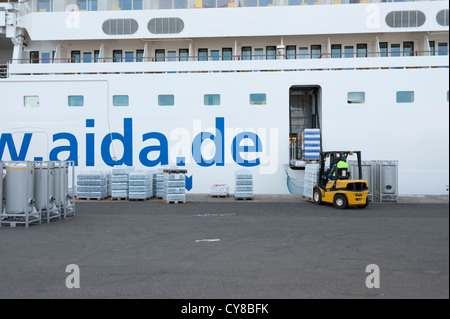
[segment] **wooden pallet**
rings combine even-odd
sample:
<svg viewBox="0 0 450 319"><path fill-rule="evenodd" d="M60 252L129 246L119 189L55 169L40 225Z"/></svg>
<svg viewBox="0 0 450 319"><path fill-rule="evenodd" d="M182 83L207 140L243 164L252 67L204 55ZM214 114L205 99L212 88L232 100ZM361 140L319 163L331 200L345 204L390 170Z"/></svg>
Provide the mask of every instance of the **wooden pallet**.
<svg viewBox="0 0 450 319"><path fill-rule="evenodd" d="M136 198L129 198L129 201L140 201L145 202L149 200L151 198L144 198L146 199L138 198L140 199Z"/></svg>
<svg viewBox="0 0 450 319"><path fill-rule="evenodd" d="M154 196L154 198L159 199L163 199L163 197Z"/></svg>
<svg viewBox="0 0 450 319"><path fill-rule="evenodd" d="M166 173L182 174L186 174L188 171L184 169L164 169L163 172Z"/></svg>
<svg viewBox="0 0 450 319"><path fill-rule="evenodd" d="M120 198L111 197L111 200L116 201L126 201L130 199L128 197Z"/></svg>
<svg viewBox="0 0 450 319"><path fill-rule="evenodd" d="M76 197L76 200L94 201L102 201L107 199L107 197L97 198L81 197Z"/></svg>
<svg viewBox="0 0 450 319"><path fill-rule="evenodd" d="M254 198L252 197L235 197L235 200L254 200Z"/></svg>
<svg viewBox="0 0 450 319"><path fill-rule="evenodd" d="M313 199L309 197L302 195L302 198L308 201L314 202L313 201Z"/></svg>
<svg viewBox="0 0 450 319"><path fill-rule="evenodd" d="M210 197L215 198L227 198L230 196L228 195L210 195Z"/></svg>
<svg viewBox="0 0 450 319"><path fill-rule="evenodd" d="M161 200L166 204L186 204L186 201L167 201L164 199Z"/></svg>

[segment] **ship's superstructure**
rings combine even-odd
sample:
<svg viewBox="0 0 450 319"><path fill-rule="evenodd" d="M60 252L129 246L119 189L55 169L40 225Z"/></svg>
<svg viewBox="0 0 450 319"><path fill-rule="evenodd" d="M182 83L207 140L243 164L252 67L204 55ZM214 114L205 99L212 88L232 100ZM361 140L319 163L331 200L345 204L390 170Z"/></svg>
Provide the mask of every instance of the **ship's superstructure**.
<svg viewBox="0 0 450 319"><path fill-rule="evenodd" d="M362 151L364 160L399 160L399 193L404 194L448 194L449 143L448 1L421 1L403 2L328 0L78 0L30 0L0 4L0 160L73 160L84 169L101 169L111 165L124 163L138 167L169 165L188 168L189 191L207 193L211 185L219 183L233 184L234 172L243 166L254 171L255 193L287 193L285 166L289 166L288 173L301 178L301 170L307 162L302 137L305 129L320 129L320 147L326 150L355 148Z"/></svg>

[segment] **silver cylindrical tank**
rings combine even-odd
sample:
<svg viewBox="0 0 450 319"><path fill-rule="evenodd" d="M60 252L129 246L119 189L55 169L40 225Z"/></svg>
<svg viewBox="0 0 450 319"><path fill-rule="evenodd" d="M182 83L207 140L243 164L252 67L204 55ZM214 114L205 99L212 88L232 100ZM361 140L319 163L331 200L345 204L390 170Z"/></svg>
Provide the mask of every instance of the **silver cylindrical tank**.
<svg viewBox="0 0 450 319"><path fill-rule="evenodd" d="M23 214L32 212L34 207L34 167L29 163L17 162L6 163L6 176L4 181L5 203L6 214Z"/></svg>
<svg viewBox="0 0 450 319"><path fill-rule="evenodd" d="M363 180L367 180L369 188L369 193L373 192L372 191L373 185L373 180L372 165L370 164L365 164L363 165L362 166L362 178Z"/></svg>
<svg viewBox="0 0 450 319"><path fill-rule="evenodd" d="M397 192L397 167L396 165L388 164L382 164L381 167L381 190L382 194L396 194Z"/></svg>
<svg viewBox="0 0 450 319"><path fill-rule="evenodd" d="M69 193L69 170L68 166L66 162L57 162L55 167L54 174L54 185L55 189L54 194L56 205L60 206L61 205L65 205L67 202L67 197Z"/></svg>
<svg viewBox="0 0 450 319"><path fill-rule="evenodd" d="M37 210L50 208L53 204L55 200L55 191L54 182L55 184L54 175L54 163L37 163L35 169L34 186L34 190Z"/></svg>

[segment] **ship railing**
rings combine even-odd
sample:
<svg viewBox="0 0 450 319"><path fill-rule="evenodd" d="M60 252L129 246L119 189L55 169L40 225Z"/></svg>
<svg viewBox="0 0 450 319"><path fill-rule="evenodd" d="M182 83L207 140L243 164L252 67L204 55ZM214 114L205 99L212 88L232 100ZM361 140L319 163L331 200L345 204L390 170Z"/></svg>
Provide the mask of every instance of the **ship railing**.
<svg viewBox="0 0 450 319"><path fill-rule="evenodd" d="M236 72L276 72L299 71L312 71L325 70L329 71L354 70L405 69L430 68L449 68L448 56L427 56L386 58L382 57L327 59L300 59L252 60L241 62L243 60L227 61L195 61L152 63L114 63L110 60L103 63L67 63L27 64L14 63L9 64L8 77L32 75L69 75L110 74L142 74L165 73L181 73Z"/></svg>
<svg viewBox="0 0 450 319"><path fill-rule="evenodd" d="M193 55L189 56L183 55L172 55L150 56L146 57L142 56L136 56L96 57L91 57L87 58L79 57L53 58L42 58L14 59L9 62L12 64L69 64L103 63L156 62L170 62L215 61L228 61L273 60L308 59L334 59L383 57L387 58L402 57L439 56L449 56L449 50L435 50L431 51L413 50L404 50L402 51L382 51L374 52L368 51L360 52L352 51L354 52L310 53L264 54L234 55Z"/></svg>
<svg viewBox="0 0 450 319"><path fill-rule="evenodd" d="M174 9L228 8L247 7L295 6L302 5L334 5L357 4L380 3L419 1L440 1L438 0L289 0L217 0L179 0L175 2L171 0L147 1L137 7L131 6L131 1L129 7L121 7L120 4L114 4L109 0L98 0L95 5L87 5L88 2L83 2L84 4L77 5L71 0L63 0L43 2L38 5L37 0L21 0L19 1L9 1L12 3L16 3L20 5L21 12L27 13L32 12L46 12L81 11L102 11L133 10Z"/></svg>

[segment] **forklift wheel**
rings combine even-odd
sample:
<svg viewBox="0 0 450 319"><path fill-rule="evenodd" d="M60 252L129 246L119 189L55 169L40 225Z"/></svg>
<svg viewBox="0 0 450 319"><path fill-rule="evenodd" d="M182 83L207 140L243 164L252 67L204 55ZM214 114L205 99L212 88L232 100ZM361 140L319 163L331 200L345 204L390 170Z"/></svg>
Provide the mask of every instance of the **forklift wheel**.
<svg viewBox="0 0 450 319"><path fill-rule="evenodd" d="M322 195L321 190L317 187L315 187L313 193L313 200L314 204L319 205L322 203Z"/></svg>
<svg viewBox="0 0 450 319"><path fill-rule="evenodd" d="M366 198L366 203L364 205L358 206L356 207L360 208L364 208L368 207L370 202L368 198Z"/></svg>
<svg viewBox="0 0 450 319"><path fill-rule="evenodd" d="M336 194L338 195L335 195L333 202L334 207L338 209L345 209L348 205L348 201L345 195L340 194Z"/></svg>

